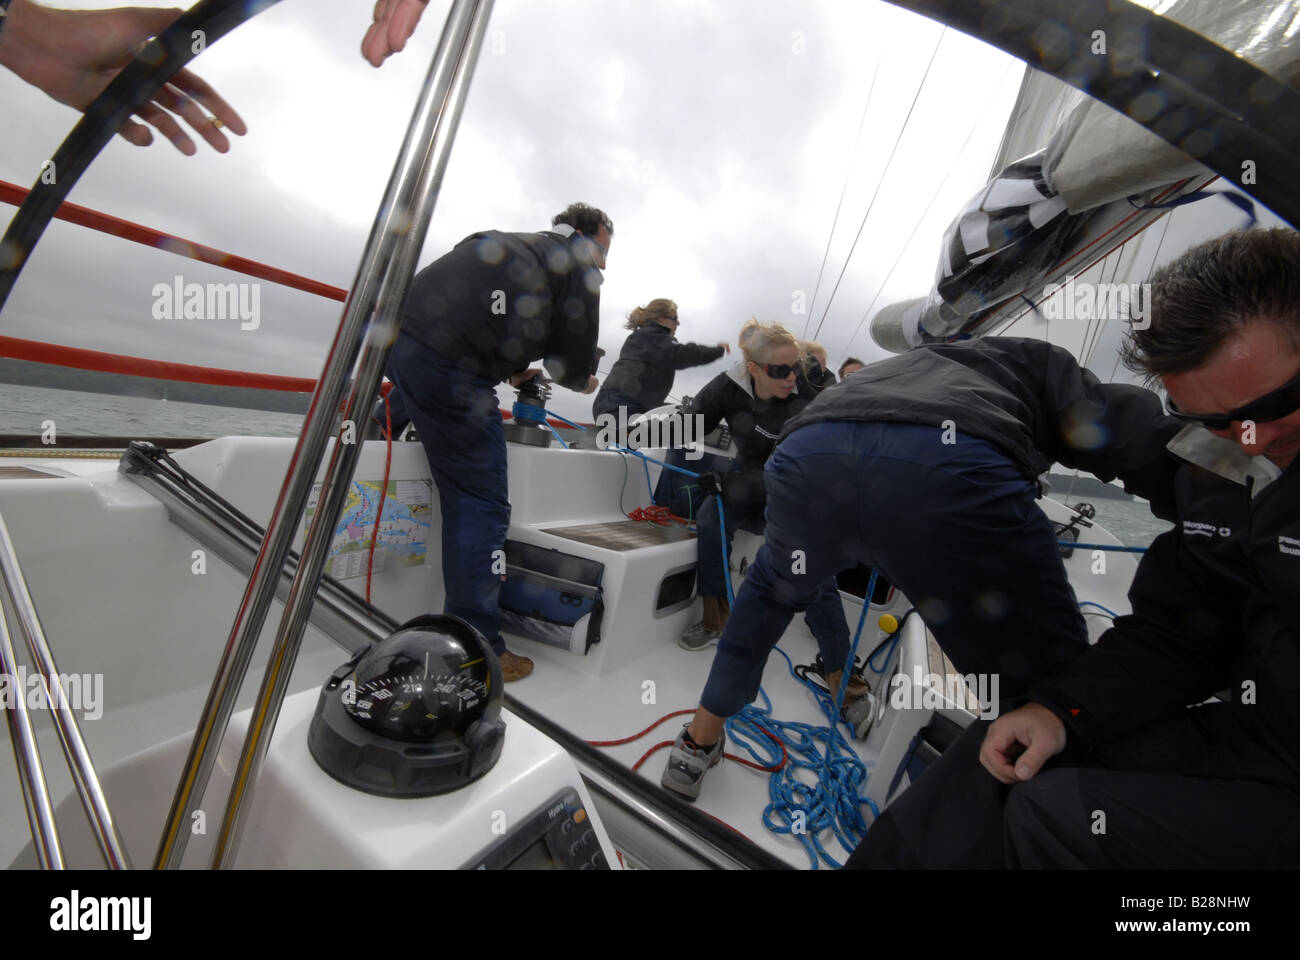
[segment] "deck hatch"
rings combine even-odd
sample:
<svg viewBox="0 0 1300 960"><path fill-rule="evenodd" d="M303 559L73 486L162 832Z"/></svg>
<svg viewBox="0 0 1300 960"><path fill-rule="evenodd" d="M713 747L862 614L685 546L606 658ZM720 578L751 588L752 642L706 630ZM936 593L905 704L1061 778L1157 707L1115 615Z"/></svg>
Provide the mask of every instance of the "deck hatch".
<svg viewBox="0 0 1300 960"><path fill-rule="evenodd" d="M693 538L694 534L684 528L659 526L639 521L626 520L591 524L544 528L540 532L602 548L622 552L671 543Z"/></svg>

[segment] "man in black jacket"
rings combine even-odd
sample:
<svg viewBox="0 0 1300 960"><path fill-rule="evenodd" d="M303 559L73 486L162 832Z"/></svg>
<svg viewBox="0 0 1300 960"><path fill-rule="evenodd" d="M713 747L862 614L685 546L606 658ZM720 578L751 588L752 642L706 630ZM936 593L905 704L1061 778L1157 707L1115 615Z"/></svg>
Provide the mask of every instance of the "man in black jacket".
<svg viewBox="0 0 1300 960"><path fill-rule="evenodd" d="M415 276L405 304L401 329L386 371L393 384L393 428L410 417L423 444L440 497L445 612L465 619L488 638L498 656L507 682L529 675L533 662L507 651L499 632L500 559L509 523L505 439L495 388L503 380L516 386L542 371L528 366L539 358L559 385L587 394L594 392L599 318L599 288L614 227L602 211L576 203L554 218L552 230L539 233L475 233ZM384 422L382 403L374 419Z"/></svg>
<svg viewBox="0 0 1300 960"><path fill-rule="evenodd" d="M1034 684L1027 704L991 723L974 723L924 775L883 813L850 860L850 866L907 866L1169 868L1296 867L1300 859L1300 467L1300 236L1288 229L1230 234L1189 251L1153 276L1150 328L1133 331L1125 354L1130 366L1162 380L1171 414L1190 423L1168 446L1181 460L1175 483L1179 526L1158 538L1140 563L1130 594L1133 610L1061 673Z"/></svg>

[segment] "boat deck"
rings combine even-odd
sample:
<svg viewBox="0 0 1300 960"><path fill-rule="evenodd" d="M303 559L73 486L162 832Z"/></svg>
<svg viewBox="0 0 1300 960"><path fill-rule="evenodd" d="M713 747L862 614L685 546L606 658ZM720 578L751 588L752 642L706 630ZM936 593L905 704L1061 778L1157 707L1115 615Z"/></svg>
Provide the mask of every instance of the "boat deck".
<svg viewBox="0 0 1300 960"><path fill-rule="evenodd" d="M194 567L198 543L172 523L163 504L117 471L117 456L10 456L0 463L0 504L61 672L102 677L103 713L81 724L94 760L102 771L194 728L246 583L234 569L210 553L202 576ZM511 448L512 540L602 563L605 612L600 641L588 648L565 649L511 636L510 649L535 659L536 671L508 688L513 696L586 740L613 740L635 735L669 712L695 709L712 662L712 651L685 651L675 638L701 614L694 594L664 594L662 586L694 568L695 544L690 533L628 522L624 512L648 503L648 491L625 482L623 461L610 453ZM251 518L264 522L281 483L293 440L229 438L179 452L175 458ZM809 854L798 840L766 830L761 819L769 800L769 774L726 760L707 774L697 806L796 868L809 868ZM442 607L438 501L432 498L428 555L416 565L390 563L374 576L374 603L399 621ZM935 709L881 710L866 742L849 741L866 766L886 773L867 782L864 793L883 805L909 742ZM1134 561L1124 553L1111 556L1108 574L1097 577L1091 556L1078 550L1066 564L1079 596L1123 613ZM762 682L776 719L824 726L825 720L809 690L791 675L783 657L771 656ZM316 688L348 655L319 629L308 628L290 692ZM12 768L0 778L0 862L12 863L28 841L23 802ZM911 619L896 653L901 670L945 670L917 617ZM56 805L72 790L48 717L35 717ZM655 744L673 739L687 717L669 719L633 743L607 748L610 757L630 767ZM410 443L393 446L391 481L429 481L422 449ZM812 662L817 649L801 617L795 618L779 645L796 664ZM240 708L251 703L279 616L276 602L246 682ZM863 632L858 655L870 654L879 641L878 614L904 614L907 600L896 594L887 608L872 611ZM384 449L373 443L363 453L356 477L363 482L383 476ZM742 531L731 557L734 584L761 541ZM649 758L638 773L657 784L667 761L666 747ZM841 862L847 853L828 832L820 838L828 854ZM170 800L169 789L149 798L160 822ZM857 625L860 601L843 594L850 629ZM1068 511L1046 499L1042 507L1056 519ZM961 719L960 705L949 703L938 711ZM153 853L147 837L136 855L143 862ZM872 686L884 693L893 665ZM1107 625L1100 618L1088 618L1095 636ZM1095 527L1089 538L1105 541L1109 535ZM211 818L223 804L209 795ZM364 593L364 581L352 580L351 589Z"/></svg>

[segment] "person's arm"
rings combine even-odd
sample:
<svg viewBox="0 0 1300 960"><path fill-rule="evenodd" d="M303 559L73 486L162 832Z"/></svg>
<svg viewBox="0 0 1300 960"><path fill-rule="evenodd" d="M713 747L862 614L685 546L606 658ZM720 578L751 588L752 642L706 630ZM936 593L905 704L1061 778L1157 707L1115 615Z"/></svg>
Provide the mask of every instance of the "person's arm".
<svg viewBox="0 0 1300 960"><path fill-rule="evenodd" d="M1157 717L1201 701L1228 685L1230 667L1243 646L1241 589L1226 578L1211 572L1188 550L1180 529L1159 536L1141 561L1129 592L1133 614L1116 618L1115 625L1057 676L1040 681L1030 690L1030 699L1049 708L1088 746L1138 728Z"/></svg>
<svg viewBox="0 0 1300 960"><path fill-rule="evenodd" d="M1072 662L1062 675L1038 682L1031 690L1029 703L993 721L980 750L980 763L998 780L1009 785L1033 778L1047 760L1064 750L1070 734L1090 750L1109 738L1137 729L1154 719L1201 701L1226 684L1231 663L1241 647L1239 612L1231 600L1233 586L1210 575L1187 552L1178 530L1160 536L1142 561L1130 593L1134 614L1116 619L1114 628Z"/></svg>
<svg viewBox="0 0 1300 960"><path fill-rule="evenodd" d="M373 22L364 36L361 49L363 57L375 67L381 66L386 58L392 54L403 50L425 9L428 0L377 0L374 11Z"/></svg>
<svg viewBox="0 0 1300 960"><path fill-rule="evenodd" d="M553 305L547 355L543 363L556 382L568 389L588 394L594 392L598 386L595 374L597 367L596 353L599 336L599 299L600 277L598 272L578 261L570 269L557 302Z"/></svg>
<svg viewBox="0 0 1300 960"><path fill-rule="evenodd" d="M710 363L720 358L726 353L730 352L729 344L724 341L712 346L694 343L674 344L672 359L673 368L678 370Z"/></svg>
<svg viewBox="0 0 1300 960"><path fill-rule="evenodd" d="M0 35L0 64L56 100L82 111L91 104L135 54L147 39L158 34L184 12L180 9L122 8L98 11L72 11L47 8L26 0L13 0ZM242 119L204 80L186 70L180 71L136 112L136 116L158 130L184 154L193 156L197 147L172 115L179 115L217 151L228 152L230 143L220 129L224 126L240 136L248 132ZM117 132L134 145L148 146L154 137L145 124L128 119Z"/></svg>
<svg viewBox="0 0 1300 960"><path fill-rule="evenodd" d="M1160 400L1153 392L1130 384L1103 384L1089 370L1080 367L1069 352L1054 346L1048 348L1043 393L1045 422L1036 431L1043 441L1043 452L1068 467L1089 471L1106 482L1118 477L1128 492L1149 500L1153 514L1169 521L1176 518L1173 484L1180 462L1164 448L1183 425L1165 414Z"/></svg>
<svg viewBox="0 0 1300 960"><path fill-rule="evenodd" d="M720 374L703 387L690 404L683 412L687 415L699 415L703 417L703 427L702 434L707 434L713 431L726 416L727 412L723 403L724 392L727 378L725 374Z"/></svg>

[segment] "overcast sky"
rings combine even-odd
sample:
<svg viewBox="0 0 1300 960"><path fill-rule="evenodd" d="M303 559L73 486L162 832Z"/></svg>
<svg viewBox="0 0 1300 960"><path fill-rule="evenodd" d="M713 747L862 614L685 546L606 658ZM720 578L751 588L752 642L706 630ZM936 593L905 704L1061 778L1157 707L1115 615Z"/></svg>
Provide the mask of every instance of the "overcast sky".
<svg viewBox="0 0 1300 960"><path fill-rule="evenodd" d="M868 305L927 293L933 279L939 236L958 208L984 182L1024 68L999 51L884 3L828 0L498 0L420 264L428 262L477 229L537 230L574 199L606 209L617 227L602 293L602 346L616 358L630 309L658 296L679 302L682 340L729 341L751 315L813 333L828 302L832 306L818 335L836 366L849 351L866 360L883 355L859 325ZM222 156L201 144L198 157L186 158L159 139L149 149L114 140L73 190L70 200L345 288L349 286L449 5L434 0L408 48L375 71L358 54L371 6L363 0L286 0L207 49L194 66L245 118L250 132ZM337 303L264 283L259 330L242 332L237 321L156 320L152 312L155 283L242 280L227 272L55 221L38 247L3 316L4 334L160 359L297 376L317 376L340 311ZM0 178L29 186L77 117L7 72L0 75ZM798 300L811 301L845 176L848 186L812 317L792 312ZM721 362L678 375L674 394L690 393L726 366ZM557 389L555 410L586 416L591 400ZM829 297L876 189L875 205L833 302ZM903 244L933 197L930 213L904 251ZM880 285L901 252L903 256L882 295Z"/></svg>
<svg viewBox="0 0 1300 960"><path fill-rule="evenodd" d="M628 311L658 296L678 301L682 340L731 341L749 317L778 321L825 344L834 367L850 353L868 361L883 356L862 323L869 310L930 291L942 231L987 178L1024 66L991 47L883 2L868 0L498 0L420 263L428 263L467 235L481 229L540 230L568 203L578 199L604 208L616 225L602 296L603 377L622 345ZM204 145L189 159L161 140L144 149L115 138L73 190L71 201L345 288L350 285L450 2L434 0L407 49L375 71L358 54L372 5L364 0L285 0L209 48L194 65L245 118L250 132L222 156ZM5 335L165 360L301 377L318 376L341 305L261 282L261 327L242 331L238 320L158 320L153 311L157 283L243 281L239 275L55 221L43 238L0 320ZM5 71L0 74L0 179L30 186L77 116ZM673 395L692 393L727 365L722 361L678 374ZM592 399L557 388L552 409L585 419ZM1163 261L1183 248L1177 221L1201 215L1182 207L1166 240L1154 238ZM112 7L112 0L64 6Z"/></svg>

